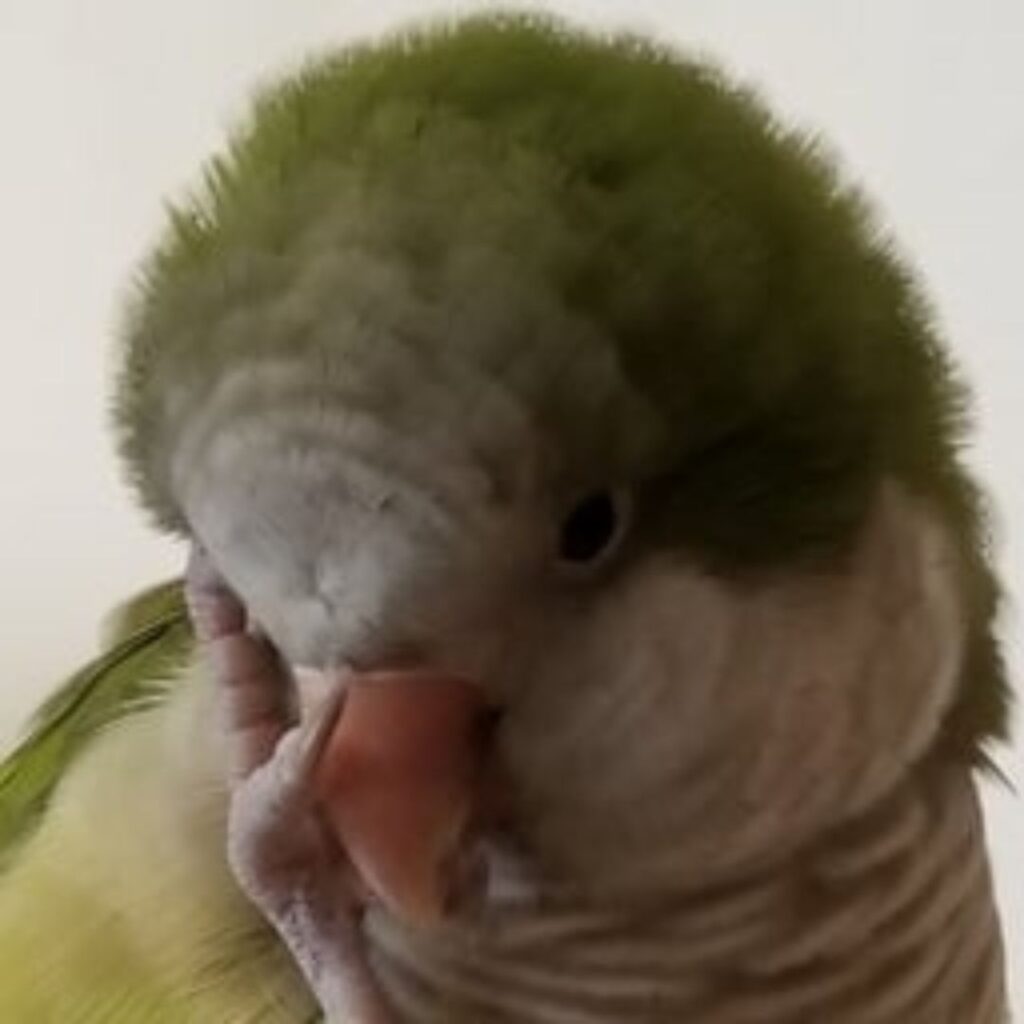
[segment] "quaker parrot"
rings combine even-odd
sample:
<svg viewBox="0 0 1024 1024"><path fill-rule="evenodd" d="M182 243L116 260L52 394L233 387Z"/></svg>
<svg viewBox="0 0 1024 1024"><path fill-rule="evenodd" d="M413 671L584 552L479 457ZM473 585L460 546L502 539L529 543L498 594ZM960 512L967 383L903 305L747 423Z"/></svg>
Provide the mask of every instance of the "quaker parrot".
<svg viewBox="0 0 1024 1024"><path fill-rule="evenodd" d="M531 15L455 19L321 57L259 95L250 116L182 202L140 273L122 324L113 405L120 453L144 508L191 551L188 573L133 600L109 622L101 653L46 704L0 773L0 1019L18 1024L245 1024L489 1022L496 1024L997 1024L1006 1014L1000 935L974 778L1005 729L1008 694L994 623L1000 605L981 496L962 462L968 403L920 285L868 204L816 140L782 126L757 98L707 63L633 36L604 36Z"/></svg>

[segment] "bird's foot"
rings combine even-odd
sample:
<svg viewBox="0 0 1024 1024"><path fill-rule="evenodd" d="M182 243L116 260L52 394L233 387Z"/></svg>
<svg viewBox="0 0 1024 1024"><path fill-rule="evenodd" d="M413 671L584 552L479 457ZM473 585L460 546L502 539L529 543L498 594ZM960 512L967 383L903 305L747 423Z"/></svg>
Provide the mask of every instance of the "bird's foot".
<svg viewBox="0 0 1024 1024"><path fill-rule="evenodd" d="M315 800L312 773L341 711L343 697L340 691L324 702L309 722L294 723L294 679L268 640L251 631L244 608L201 551L193 551L186 577L186 592L192 620L219 689L229 762L228 860L241 889L280 935L311 987L329 1021L350 1024L389 1024L393 1019L366 961L361 921L367 895Z"/></svg>

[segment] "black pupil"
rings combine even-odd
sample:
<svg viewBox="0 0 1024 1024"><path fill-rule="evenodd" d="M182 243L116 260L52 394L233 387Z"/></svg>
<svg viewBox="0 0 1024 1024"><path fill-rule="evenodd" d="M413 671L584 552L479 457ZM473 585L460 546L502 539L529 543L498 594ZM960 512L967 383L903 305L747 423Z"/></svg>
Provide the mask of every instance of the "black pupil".
<svg viewBox="0 0 1024 1024"><path fill-rule="evenodd" d="M563 523L560 541L560 554L565 561L584 563L597 557L614 537L617 524L617 511L612 496L606 492L599 492L589 496L577 504Z"/></svg>

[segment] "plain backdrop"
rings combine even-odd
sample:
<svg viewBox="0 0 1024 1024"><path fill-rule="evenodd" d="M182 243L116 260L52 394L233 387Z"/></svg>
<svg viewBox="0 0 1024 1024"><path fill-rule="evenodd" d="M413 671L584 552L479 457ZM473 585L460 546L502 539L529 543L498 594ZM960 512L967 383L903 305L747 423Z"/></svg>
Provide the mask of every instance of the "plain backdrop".
<svg viewBox="0 0 1024 1024"><path fill-rule="evenodd" d="M162 198L181 189L241 109L253 83L317 50L433 12L489 8L492 4L386 0L368 4L329 0L32 0L0 0L0 531L0 671L0 746L10 742L33 705L60 677L91 652L102 613L133 588L179 570L182 551L150 531L118 476L106 420L113 322L130 270L161 223ZM593 25L629 26L714 54L741 77L757 85L789 119L823 132L877 200L930 287L947 334L976 389L978 432L969 458L995 498L1000 559L1011 598L1003 628L1012 668L1019 675L1021 623L1012 596L1024 592L1024 458L1021 453L1024 391L1024 6L1020 0L566 0L519 5L561 12ZM1024 823L1019 800L1005 789L986 787L986 804L1018 1004L1024 1007ZM1024 783L1020 740L998 758L1008 776Z"/></svg>

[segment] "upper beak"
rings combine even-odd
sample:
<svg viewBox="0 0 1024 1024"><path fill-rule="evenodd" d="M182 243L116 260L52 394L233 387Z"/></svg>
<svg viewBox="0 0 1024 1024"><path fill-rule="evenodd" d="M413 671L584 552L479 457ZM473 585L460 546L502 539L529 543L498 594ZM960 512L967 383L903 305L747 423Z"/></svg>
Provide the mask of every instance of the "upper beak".
<svg viewBox="0 0 1024 1024"><path fill-rule="evenodd" d="M485 754L481 722L488 717L482 689L471 681L422 669L349 673L342 679L317 679L315 673L302 672L299 682L314 700L345 686L343 705L326 741L314 774L316 792L328 821L366 889L396 914L420 923L438 919L450 903L450 870L475 812Z"/></svg>

